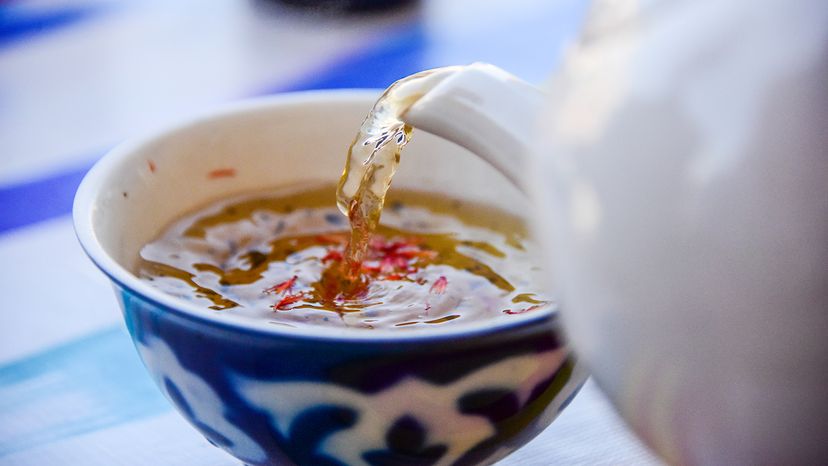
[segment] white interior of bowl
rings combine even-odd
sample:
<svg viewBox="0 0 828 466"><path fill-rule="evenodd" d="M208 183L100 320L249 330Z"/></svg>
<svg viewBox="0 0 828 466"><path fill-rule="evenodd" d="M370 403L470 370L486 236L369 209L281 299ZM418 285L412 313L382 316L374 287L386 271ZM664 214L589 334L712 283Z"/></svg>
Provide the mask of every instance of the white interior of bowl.
<svg viewBox="0 0 828 466"><path fill-rule="evenodd" d="M345 155L358 127L378 95L375 91L325 91L290 94L243 103L145 139L126 143L106 155L89 173L79 189L74 208L75 223L79 238L90 257L108 274L125 285L157 301L188 312L195 312L210 316L214 313L173 298L137 279L131 272L141 247L156 236L164 227L184 213L219 199L257 190L335 182L341 174ZM424 132L415 132L412 142L405 148L401 165L392 186L442 193L465 200L485 203L525 217L528 207L524 196L499 173L467 150ZM235 176L210 178L212 170L235 169ZM343 329L319 329L316 333L342 333ZM383 332L354 330L353 334L374 335ZM528 316L515 316L517 322Z"/></svg>

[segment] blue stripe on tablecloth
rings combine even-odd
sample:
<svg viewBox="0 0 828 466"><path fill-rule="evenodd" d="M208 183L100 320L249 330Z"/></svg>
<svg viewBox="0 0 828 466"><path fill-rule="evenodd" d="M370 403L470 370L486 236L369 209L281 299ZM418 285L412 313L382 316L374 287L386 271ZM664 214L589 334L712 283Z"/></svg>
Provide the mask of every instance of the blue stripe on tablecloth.
<svg viewBox="0 0 828 466"><path fill-rule="evenodd" d="M312 73L292 85L269 88L253 94L259 95L301 90L341 88L362 88L385 87L394 80L422 69L422 55L425 42L421 24L412 24L383 38L377 47L340 59L321 71ZM0 233L70 213L74 194L82 178L91 167L92 162L43 178L0 188Z"/></svg>
<svg viewBox="0 0 828 466"><path fill-rule="evenodd" d="M10 230L70 213L74 195L83 177L91 167L91 163L72 168L41 179L0 187L0 233Z"/></svg>
<svg viewBox="0 0 828 466"><path fill-rule="evenodd" d="M4 45L52 30L70 25L91 17L100 12L103 8L90 6L73 6L57 8L44 11L28 12L22 8L15 5L0 5L0 47Z"/></svg>
<svg viewBox="0 0 828 466"><path fill-rule="evenodd" d="M403 77L422 70L426 66L424 56L428 44L422 23L417 22L410 25L388 37L377 38L381 46L349 56L344 57L320 73L311 73L295 85L264 90L264 94L279 92L320 89L369 88L385 88L393 82Z"/></svg>
<svg viewBox="0 0 828 466"><path fill-rule="evenodd" d="M0 418L7 426L14 425L14 430L0 428L5 434L0 437L0 457L45 443L156 415L172 409L147 376L132 344L122 328L114 327L81 338L72 342L0 367Z"/></svg>

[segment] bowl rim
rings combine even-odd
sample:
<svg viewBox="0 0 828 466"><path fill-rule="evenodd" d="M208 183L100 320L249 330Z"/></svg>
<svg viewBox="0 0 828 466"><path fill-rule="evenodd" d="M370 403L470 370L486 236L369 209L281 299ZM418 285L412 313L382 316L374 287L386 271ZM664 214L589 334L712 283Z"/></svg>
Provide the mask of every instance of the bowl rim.
<svg viewBox="0 0 828 466"><path fill-rule="evenodd" d="M113 169L148 145L188 128L253 112L300 104L329 102L336 103L358 103L373 104L382 89L337 89L289 92L270 96L241 100L167 126L162 130L128 140L116 146L98 160L84 177L75 195L72 212L75 232L83 250L96 266L116 284L136 296L189 321L230 330L239 330L276 337L283 337L338 342L426 341L485 335L521 330L543 321L556 319L558 312L557 307L493 322L486 319L455 327L440 327L419 331L402 331L391 329L360 329L318 326L289 328L275 325L268 326L252 318L242 317L228 318L220 315L221 311L214 311L165 293L141 280L107 253L97 237L94 222L94 209L101 186L105 185L112 173ZM354 121L355 132L361 122Z"/></svg>

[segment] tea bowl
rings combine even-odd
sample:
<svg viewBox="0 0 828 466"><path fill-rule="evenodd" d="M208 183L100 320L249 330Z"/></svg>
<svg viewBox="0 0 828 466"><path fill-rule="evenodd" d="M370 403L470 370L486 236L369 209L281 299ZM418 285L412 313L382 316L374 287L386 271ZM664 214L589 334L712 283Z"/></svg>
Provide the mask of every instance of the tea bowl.
<svg viewBox="0 0 828 466"><path fill-rule="evenodd" d="M115 148L93 167L78 190L73 211L77 235L90 258L112 281L130 335L149 374L179 413L212 443L249 465L442 465L491 464L520 447L542 431L573 398L587 375L565 344L555 310L513 316L513 321L482 322L418 331L282 327L220 311L207 310L159 291L132 274L141 247L176 217L215 199L282 186L302 186L337 180L349 142L378 94L372 91L327 91L287 94L238 104ZM394 186L413 187L499 207L520 215L528 207L522 194L495 170L460 147L425 133L417 133L407 148ZM212 177L216 169L233 176Z"/></svg>

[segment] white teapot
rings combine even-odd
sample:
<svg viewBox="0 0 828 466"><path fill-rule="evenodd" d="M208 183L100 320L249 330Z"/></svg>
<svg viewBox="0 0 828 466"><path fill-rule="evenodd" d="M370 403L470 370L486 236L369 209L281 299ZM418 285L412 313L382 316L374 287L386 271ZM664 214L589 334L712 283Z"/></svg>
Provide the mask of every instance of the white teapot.
<svg viewBox="0 0 828 466"><path fill-rule="evenodd" d="M828 460L828 38L828 4L823 0L621 0L598 2L581 40L543 93L490 65L472 65L446 78L407 111L406 122L466 146L496 166L530 194L536 206L536 229L555 271L551 285L560 293L564 322L574 346L592 370L594 377L638 435L671 464L825 464Z"/></svg>

